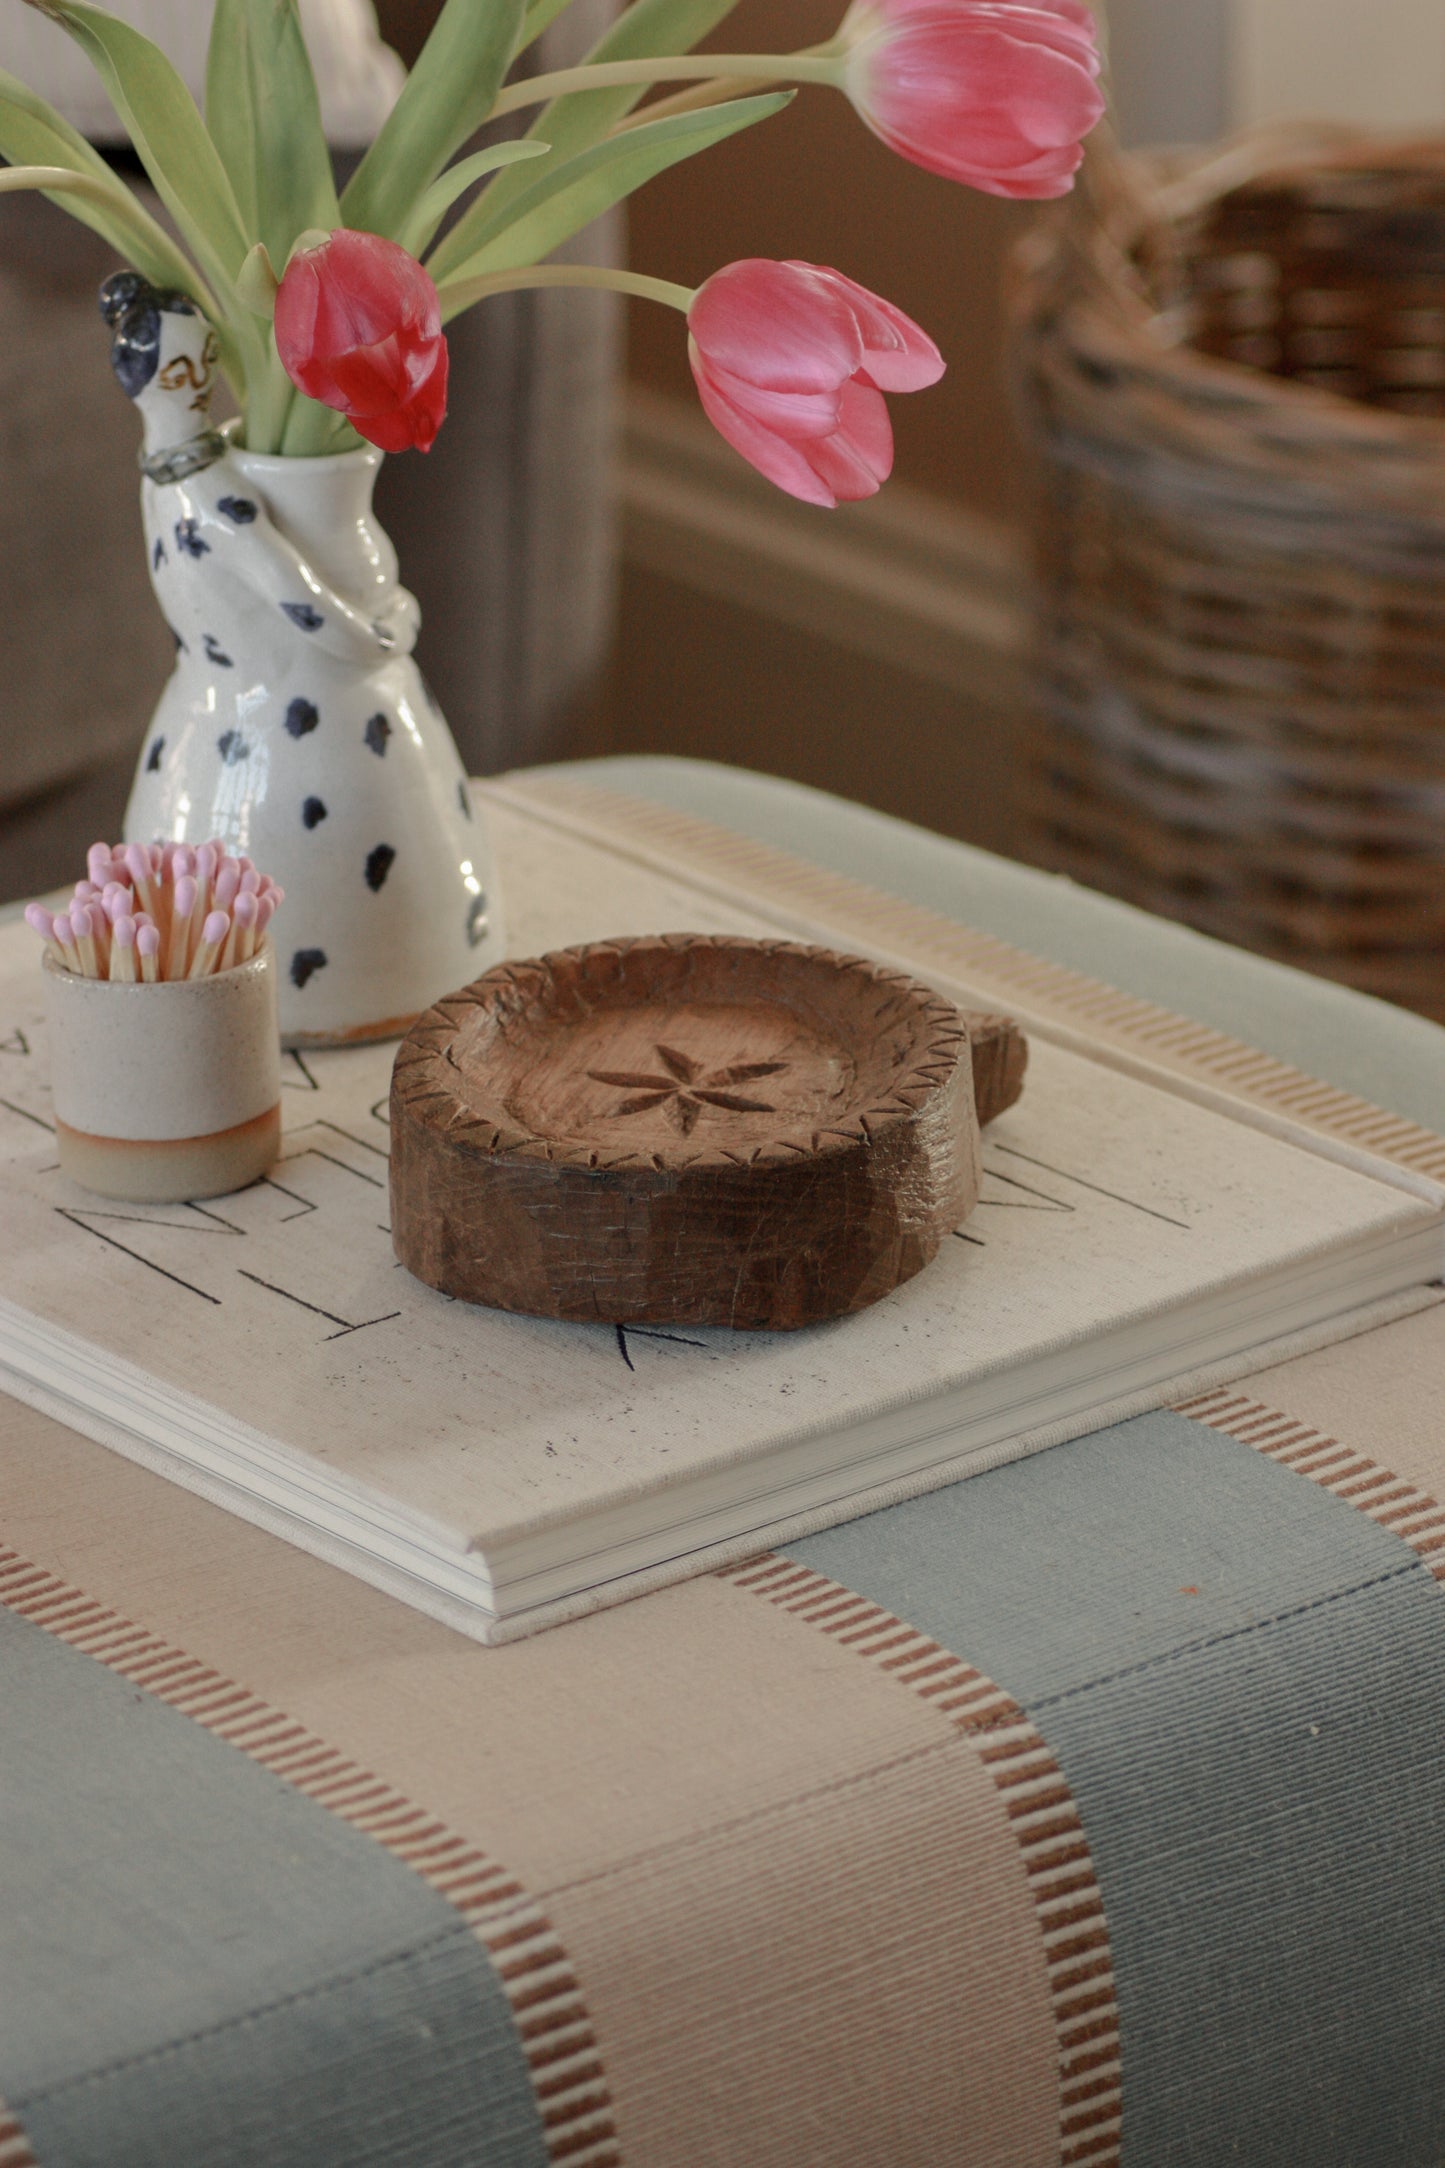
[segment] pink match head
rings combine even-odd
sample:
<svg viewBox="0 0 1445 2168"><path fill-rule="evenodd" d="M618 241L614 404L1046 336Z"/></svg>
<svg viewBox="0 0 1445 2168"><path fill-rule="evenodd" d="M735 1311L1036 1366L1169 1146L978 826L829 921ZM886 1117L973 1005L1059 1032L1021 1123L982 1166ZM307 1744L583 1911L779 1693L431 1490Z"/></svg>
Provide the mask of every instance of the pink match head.
<svg viewBox="0 0 1445 2168"><path fill-rule="evenodd" d="M54 938L55 919L37 902L26 904L24 915L27 924L44 939L49 940Z"/></svg>
<svg viewBox="0 0 1445 2168"><path fill-rule="evenodd" d="M94 883L86 880L75 883L74 898L78 902L87 903L99 897L102 892Z"/></svg>
<svg viewBox="0 0 1445 2168"><path fill-rule="evenodd" d="M178 845L175 849L171 867L173 877L178 881L184 877L193 877L196 871L196 854L194 850L184 845Z"/></svg>
<svg viewBox="0 0 1445 2168"><path fill-rule="evenodd" d="M208 885L215 879L220 861L220 853L213 843L207 842L202 845L197 853L196 871L198 879L203 881Z"/></svg>
<svg viewBox="0 0 1445 2168"><path fill-rule="evenodd" d="M216 910L208 914L203 924L202 935L203 942L208 946L218 946L223 943L230 929L230 919L224 911Z"/></svg>
<svg viewBox="0 0 1445 2168"><path fill-rule="evenodd" d="M197 899L197 884L192 874L186 871L177 879L175 888L174 911L176 915L183 918L189 916L194 911Z"/></svg>
<svg viewBox="0 0 1445 2168"><path fill-rule="evenodd" d="M224 861L215 878L214 898L217 909L229 910L236 899L240 877L240 869L231 861Z"/></svg>
<svg viewBox="0 0 1445 2168"><path fill-rule="evenodd" d="M136 843L126 846L124 854L124 863L131 880L136 883L147 882L153 877L154 870L149 852Z"/></svg>
<svg viewBox="0 0 1445 2168"><path fill-rule="evenodd" d="M126 915L117 918L114 923L114 937L117 945L125 951L137 945L138 929L133 917Z"/></svg>
<svg viewBox="0 0 1445 2168"><path fill-rule="evenodd" d="M235 898L234 915L236 924L244 932L255 926L258 921L262 901L250 892L242 892Z"/></svg>
<svg viewBox="0 0 1445 2168"><path fill-rule="evenodd" d="M70 916L62 914L56 917L53 922L53 938L63 946L71 945L75 937Z"/></svg>
<svg viewBox="0 0 1445 2168"><path fill-rule="evenodd" d="M87 866L91 879L99 885L108 877L113 855L111 847L107 842L96 842L91 845L87 853Z"/></svg>
<svg viewBox="0 0 1445 2168"><path fill-rule="evenodd" d="M111 922L115 925L121 917L133 916L136 899L131 889L123 883L113 883L108 885L102 899L102 906Z"/></svg>
<svg viewBox="0 0 1445 2168"><path fill-rule="evenodd" d="M81 903L72 906L69 916L74 938L78 940L91 938L96 930L89 904Z"/></svg>
<svg viewBox="0 0 1445 2168"><path fill-rule="evenodd" d="M255 894L259 892L261 885L261 877L254 866L247 860L243 865L239 886L242 892Z"/></svg>
<svg viewBox="0 0 1445 2168"><path fill-rule="evenodd" d="M142 958L153 958L158 955L160 944L160 935L158 929L152 924L139 925L136 935L136 944L138 952Z"/></svg>

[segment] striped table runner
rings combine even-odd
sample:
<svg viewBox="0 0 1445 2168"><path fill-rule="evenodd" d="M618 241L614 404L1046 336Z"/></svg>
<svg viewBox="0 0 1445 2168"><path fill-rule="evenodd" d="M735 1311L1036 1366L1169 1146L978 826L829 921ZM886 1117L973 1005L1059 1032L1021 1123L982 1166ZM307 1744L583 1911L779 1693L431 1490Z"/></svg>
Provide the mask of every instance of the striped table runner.
<svg viewBox="0 0 1445 2168"><path fill-rule="evenodd" d="M485 1651L27 1410L0 1406L0 2167L573 2163L573 2168L1107 2168L1439 2168L1445 2124L1445 1505L1445 1304L1317 1355L508 1649Z"/></svg>

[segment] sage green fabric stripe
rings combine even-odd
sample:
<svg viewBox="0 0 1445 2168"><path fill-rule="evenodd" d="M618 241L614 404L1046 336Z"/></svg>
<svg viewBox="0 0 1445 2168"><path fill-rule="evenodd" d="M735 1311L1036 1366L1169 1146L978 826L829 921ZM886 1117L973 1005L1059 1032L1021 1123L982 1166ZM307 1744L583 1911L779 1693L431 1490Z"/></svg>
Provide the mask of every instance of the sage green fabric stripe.
<svg viewBox="0 0 1445 2168"><path fill-rule="evenodd" d="M1406 1544L1345 1502L1241 1443L1164 1410L787 1547L787 1556L857 1591L979 1667L1020 1703L1053 1752L1084 1822L1108 1921L1121 2022L1124 2168L1301 2168L1440 2168L1445 2088L1445 1596Z"/></svg>
<svg viewBox="0 0 1445 2168"><path fill-rule="evenodd" d="M1193 1018L1422 1125L1445 1133L1445 1031L1419 1016L1227 945L1066 881L792 782L697 761L652 755L572 763L558 773L692 814L885 891Z"/></svg>
<svg viewBox="0 0 1445 2168"><path fill-rule="evenodd" d="M23 2124L42 2168L442 2168L543 2168L548 2156L528 2069L506 1997L484 1950L454 1908L387 1851L192 1721L0 1606L0 2093Z"/></svg>

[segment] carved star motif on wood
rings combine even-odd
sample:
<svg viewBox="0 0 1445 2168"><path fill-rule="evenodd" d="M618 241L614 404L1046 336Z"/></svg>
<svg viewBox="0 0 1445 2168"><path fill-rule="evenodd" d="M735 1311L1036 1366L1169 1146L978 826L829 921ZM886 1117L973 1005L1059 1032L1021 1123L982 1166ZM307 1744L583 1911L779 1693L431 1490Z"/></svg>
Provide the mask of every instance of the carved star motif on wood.
<svg viewBox="0 0 1445 2168"><path fill-rule="evenodd" d="M736 1113L775 1113L774 1104L739 1092L735 1087L786 1071L788 1062L738 1062L707 1072L688 1054L660 1043L653 1047L662 1073L588 1070L590 1080L627 1091L630 1095L611 1111L618 1117L661 1109L666 1120L684 1136L689 1135L707 1108Z"/></svg>

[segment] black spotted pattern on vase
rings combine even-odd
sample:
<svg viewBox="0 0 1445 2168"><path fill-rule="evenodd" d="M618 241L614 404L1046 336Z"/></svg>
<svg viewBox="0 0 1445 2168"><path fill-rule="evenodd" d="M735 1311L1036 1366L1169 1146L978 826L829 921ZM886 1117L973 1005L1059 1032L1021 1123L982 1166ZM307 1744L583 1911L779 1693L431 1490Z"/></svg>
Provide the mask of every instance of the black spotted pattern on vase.
<svg viewBox="0 0 1445 2168"><path fill-rule="evenodd" d="M350 524L342 522L325 579L299 552L260 485L230 453L179 483L142 482L149 562L164 617L184 638L148 735L132 811L138 832L187 838L216 829L244 845L289 893L282 922L281 1032L344 1033L368 1020L393 1018L472 976L490 933L485 906L469 889L490 884L490 865L454 746L436 718L414 662L415 611L404 591L377 589L374 554L348 568Z"/></svg>
<svg viewBox="0 0 1445 2168"><path fill-rule="evenodd" d="M328 959L325 951L319 948L298 949L293 955L290 968L290 977L293 985L299 990L304 989L314 975L326 967Z"/></svg>

